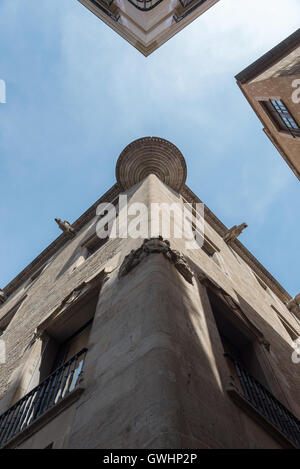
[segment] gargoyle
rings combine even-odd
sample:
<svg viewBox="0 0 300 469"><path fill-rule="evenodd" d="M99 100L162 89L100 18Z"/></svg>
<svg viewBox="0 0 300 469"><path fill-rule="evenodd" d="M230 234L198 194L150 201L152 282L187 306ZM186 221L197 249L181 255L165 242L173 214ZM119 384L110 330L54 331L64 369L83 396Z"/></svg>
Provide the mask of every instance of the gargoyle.
<svg viewBox="0 0 300 469"><path fill-rule="evenodd" d="M61 219L57 218L55 218L55 220L58 225L63 232L70 238L74 238L74 237L76 234L75 230L72 227L68 221L62 221Z"/></svg>
<svg viewBox="0 0 300 469"><path fill-rule="evenodd" d="M244 229L248 227L249 226L245 223L240 224L242 225L235 225L226 232L223 238L224 241L228 244L229 244L236 240L241 233L242 233Z"/></svg>

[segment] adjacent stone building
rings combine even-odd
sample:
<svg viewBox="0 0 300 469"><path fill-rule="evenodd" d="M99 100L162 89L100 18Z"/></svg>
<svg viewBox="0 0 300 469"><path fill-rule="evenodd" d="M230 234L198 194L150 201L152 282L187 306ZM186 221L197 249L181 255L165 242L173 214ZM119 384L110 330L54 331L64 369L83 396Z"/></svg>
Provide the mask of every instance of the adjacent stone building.
<svg viewBox="0 0 300 469"><path fill-rule="evenodd" d="M236 76L237 82L253 109L264 126L264 131L274 145L290 167L298 179L300 179L300 28L297 31Z"/></svg>
<svg viewBox="0 0 300 469"><path fill-rule="evenodd" d="M246 224L237 225L229 230L208 208L204 207L204 236L197 249L188 247L185 237L163 236L159 225L157 234L146 230L142 238L135 236L145 219L150 227L153 204L161 204L162 221L169 217L168 208L175 203L177 208L189 203L188 210L194 225L201 200L185 185L187 170L183 155L173 144L160 138L148 137L132 142L121 153L116 166L116 183L73 224L57 219L62 234L1 291L0 320L2 348L0 382L0 446L8 448L244 448L300 448L300 365L293 358L293 342L300 336L299 297L294 300L238 239ZM120 227L128 226L128 237L99 238L98 226L102 219L110 230L110 220L115 213ZM119 195L128 195L127 217ZM141 223L131 224L139 214ZM170 217L176 226L175 211ZM108 209L98 208L103 202ZM142 213L136 204L143 204Z"/></svg>
<svg viewBox="0 0 300 469"><path fill-rule="evenodd" d="M194 20L216 4L220 0L78 0L92 12L144 55L148 56L177 33L188 25Z"/></svg>

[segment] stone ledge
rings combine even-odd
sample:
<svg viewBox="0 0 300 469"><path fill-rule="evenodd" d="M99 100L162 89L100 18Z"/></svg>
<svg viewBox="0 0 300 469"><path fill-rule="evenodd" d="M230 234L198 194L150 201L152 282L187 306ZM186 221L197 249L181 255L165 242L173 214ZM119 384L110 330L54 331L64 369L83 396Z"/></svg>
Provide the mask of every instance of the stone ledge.
<svg viewBox="0 0 300 469"><path fill-rule="evenodd" d="M232 401L236 404L256 422L271 436L280 444L283 446L283 449L298 449L293 442L292 442L276 427L259 412L235 387L229 386L226 390Z"/></svg>
<svg viewBox="0 0 300 469"><path fill-rule="evenodd" d="M78 387L64 398L57 404L52 407L33 422L26 428L6 443L1 449L13 449L22 443L43 427L49 422L69 407L80 398L85 389L82 387Z"/></svg>

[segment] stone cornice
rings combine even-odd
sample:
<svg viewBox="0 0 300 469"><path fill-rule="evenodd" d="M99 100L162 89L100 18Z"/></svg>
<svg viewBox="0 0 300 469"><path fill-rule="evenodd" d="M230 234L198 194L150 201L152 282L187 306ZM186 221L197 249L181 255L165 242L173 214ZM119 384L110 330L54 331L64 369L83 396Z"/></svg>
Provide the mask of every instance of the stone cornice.
<svg viewBox="0 0 300 469"><path fill-rule="evenodd" d="M250 252L239 240L235 240L231 245L232 248L266 284L284 303L288 302L291 298L289 294ZM223 238L227 230L227 228L209 209L205 204L204 212L205 219L219 235ZM185 185L181 192L182 196L190 203L204 203Z"/></svg>
<svg viewBox="0 0 300 469"><path fill-rule="evenodd" d="M4 288L4 292L8 296L17 289L27 280L67 243L71 240L63 233L53 242L37 257L18 275ZM291 300L291 296L286 291L239 240L235 240L231 246L236 252L281 300L285 303ZM108 202L112 202L122 191L117 182L101 197L81 216L71 226L78 232L91 220L95 217L96 209L99 203ZM222 238L228 229L213 213L205 204L205 219ZM191 190L187 185L184 185L180 192L183 197L190 203L203 203Z"/></svg>
<svg viewBox="0 0 300 469"><path fill-rule="evenodd" d="M241 72L235 77L237 81L243 84L248 82L256 77L261 73L272 66L295 49L296 47L300 45L300 28L291 35L257 60Z"/></svg>
<svg viewBox="0 0 300 469"><path fill-rule="evenodd" d="M19 274L4 288L4 293L8 296L14 291L16 290L40 268L70 240L64 232L54 241L39 255ZM111 202L119 195L120 191L119 187L116 183L86 211L72 225L76 232L78 232L91 220L95 217L97 207L99 203L107 202Z"/></svg>

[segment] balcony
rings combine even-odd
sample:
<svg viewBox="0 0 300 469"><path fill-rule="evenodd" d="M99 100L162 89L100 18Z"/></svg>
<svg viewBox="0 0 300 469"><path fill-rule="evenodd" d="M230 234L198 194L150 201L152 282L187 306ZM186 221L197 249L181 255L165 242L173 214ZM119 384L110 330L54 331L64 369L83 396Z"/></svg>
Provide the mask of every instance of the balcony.
<svg viewBox="0 0 300 469"><path fill-rule="evenodd" d="M163 0L128 0L130 3L138 9L142 11L147 11L151 10L160 4Z"/></svg>
<svg viewBox="0 0 300 469"><path fill-rule="evenodd" d="M233 357L228 354L224 355L231 360L234 364L244 395L243 397L274 427L291 442L293 447L300 448L300 423L298 419L262 385L241 366Z"/></svg>
<svg viewBox="0 0 300 469"><path fill-rule="evenodd" d="M0 447L4 446L13 438L26 429L34 422L43 415L50 409L56 406L76 388L83 365L87 349L84 348L56 370L37 386L33 389L4 413L0 418Z"/></svg>

